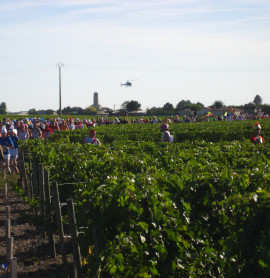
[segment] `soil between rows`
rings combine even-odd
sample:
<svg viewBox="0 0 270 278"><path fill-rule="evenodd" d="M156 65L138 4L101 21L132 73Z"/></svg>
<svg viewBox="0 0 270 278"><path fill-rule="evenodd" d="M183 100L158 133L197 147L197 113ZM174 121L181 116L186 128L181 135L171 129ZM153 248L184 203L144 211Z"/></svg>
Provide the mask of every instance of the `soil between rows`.
<svg viewBox="0 0 270 278"><path fill-rule="evenodd" d="M6 202L4 196L4 182L8 182L8 194L9 204L11 208L11 236L14 237L14 245L13 256L17 258L18 270L18 277L48 277L52 278L59 277L63 277L62 258L60 251L59 238L55 235L55 239L57 255L55 259L49 256L49 251L48 238L44 236L44 231L41 224L39 228L32 224L36 222L38 217L34 214L32 208L23 202L23 198L20 198L17 192L12 187L12 185L16 180L15 176L9 176L6 181L1 178L0 190L1 188L0 199L0 265L7 262L6 255L7 253L5 223L6 215L5 210ZM68 258L70 277L72 277L72 256L69 252ZM8 272L5 270L0 270L0 277L8 277ZM68 241L66 245L71 245Z"/></svg>

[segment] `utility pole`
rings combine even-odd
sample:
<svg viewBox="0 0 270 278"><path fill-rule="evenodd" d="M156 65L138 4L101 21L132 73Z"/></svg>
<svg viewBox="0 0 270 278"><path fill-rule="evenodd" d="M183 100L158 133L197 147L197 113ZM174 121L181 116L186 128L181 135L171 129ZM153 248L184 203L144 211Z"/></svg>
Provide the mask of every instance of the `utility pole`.
<svg viewBox="0 0 270 278"><path fill-rule="evenodd" d="M61 62L60 62L56 65L59 69L59 110L60 118L62 118L62 114L61 101L61 67L62 67L65 65Z"/></svg>

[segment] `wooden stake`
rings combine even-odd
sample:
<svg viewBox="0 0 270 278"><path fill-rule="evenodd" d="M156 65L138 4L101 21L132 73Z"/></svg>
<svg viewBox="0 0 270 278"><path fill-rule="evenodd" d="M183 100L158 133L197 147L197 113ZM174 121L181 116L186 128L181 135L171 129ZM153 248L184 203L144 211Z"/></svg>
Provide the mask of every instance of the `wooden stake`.
<svg viewBox="0 0 270 278"><path fill-rule="evenodd" d="M29 191L28 182L27 175L26 166L24 153L23 152L22 163L22 170L23 180L22 182L24 191L26 192L27 196L29 196Z"/></svg>
<svg viewBox="0 0 270 278"><path fill-rule="evenodd" d="M49 186L49 171L45 170L44 171L44 180L45 196L46 204L45 202L46 212L46 217L48 225L48 233L49 243L50 255L52 258L56 258L55 242L54 241L52 224L51 207L50 184Z"/></svg>
<svg viewBox="0 0 270 278"><path fill-rule="evenodd" d="M34 198L37 198L38 194L38 193L39 189L38 191L37 180L37 173L38 169L37 168L37 164L35 160L34 160L32 164L33 178L32 187L33 185L33 192Z"/></svg>
<svg viewBox="0 0 270 278"><path fill-rule="evenodd" d="M44 217L44 200L45 202L44 193L44 173L43 164L41 163L38 164L39 181L39 187L40 203L40 212L42 217Z"/></svg>
<svg viewBox="0 0 270 278"><path fill-rule="evenodd" d="M12 258L13 256L13 252L14 238L12 237L8 237L7 242L7 258L8 260Z"/></svg>
<svg viewBox="0 0 270 278"><path fill-rule="evenodd" d="M11 208L10 206L6 206L5 208L6 212L6 218L5 222L6 232L6 238L9 238L10 237L11 225L11 220L10 216Z"/></svg>
<svg viewBox="0 0 270 278"><path fill-rule="evenodd" d="M5 220L6 233L6 237L7 239L10 238L11 228L11 222L10 218L9 218Z"/></svg>
<svg viewBox="0 0 270 278"><path fill-rule="evenodd" d="M6 219L9 219L10 217L11 207L10 206L6 206L5 208L6 214Z"/></svg>
<svg viewBox="0 0 270 278"><path fill-rule="evenodd" d="M80 248L78 242L78 234L76 226L76 221L74 207L73 201L72 199L68 199L67 202L68 207L68 211L70 226L72 240L73 254L73 260L76 267L76 271L77 277L82 277L82 269L81 261Z"/></svg>
<svg viewBox="0 0 270 278"><path fill-rule="evenodd" d="M8 198L8 187L7 183L5 183L4 188L4 195L6 201Z"/></svg>
<svg viewBox="0 0 270 278"><path fill-rule="evenodd" d="M17 259L15 257L11 257L13 258L10 258L10 277L13 278L17 278Z"/></svg>
<svg viewBox="0 0 270 278"><path fill-rule="evenodd" d="M53 192L53 194L55 211L59 233L60 242L62 257L63 262L63 266L65 277L68 277L68 267L66 255L66 251L64 239L64 233L63 229L62 216L60 207L60 203L58 190L58 186L56 182L53 182L53 188L52 186Z"/></svg>

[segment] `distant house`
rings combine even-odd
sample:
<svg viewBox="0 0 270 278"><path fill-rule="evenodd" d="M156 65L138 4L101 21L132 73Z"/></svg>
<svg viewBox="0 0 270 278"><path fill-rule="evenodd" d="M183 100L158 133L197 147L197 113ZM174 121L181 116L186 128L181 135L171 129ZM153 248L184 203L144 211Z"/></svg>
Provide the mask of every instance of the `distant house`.
<svg viewBox="0 0 270 278"><path fill-rule="evenodd" d="M247 113L256 113L261 110L261 108L252 103L248 103L250 104L245 104L244 108L244 112Z"/></svg>
<svg viewBox="0 0 270 278"><path fill-rule="evenodd" d="M98 111L97 114L97 116L106 116L104 117L109 116L109 113L104 111L103 111Z"/></svg>
<svg viewBox="0 0 270 278"><path fill-rule="evenodd" d="M220 107L222 108L214 109L212 112L214 116L224 116L226 113L232 115L236 115L235 113L235 109L234 109L230 107Z"/></svg>
<svg viewBox="0 0 270 278"><path fill-rule="evenodd" d="M112 116L127 116L127 111L124 109L118 109L120 110L116 110L112 112Z"/></svg>
<svg viewBox="0 0 270 278"><path fill-rule="evenodd" d="M128 112L129 117L130 116L142 116L147 115L147 111L141 110L136 110L138 111L134 111Z"/></svg>
<svg viewBox="0 0 270 278"><path fill-rule="evenodd" d="M242 111L238 109L230 107L223 107L216 109L214 109L210 107L204 107L204 108L198 111L197 110L197 115L200 116L205 116L209 114L209 113L214 115L215 116L224 116L225 114L236 115L234 116L239 116Z"/></svg>
<svg viewBox="0 0 270 278"><path fill-rule="evenodd" d="M21 115L28 115L28 111L22 111L18 112L12 114Z"/></svg>
<svg viewBox="0 0 270 278"><path fill-rule="evenodd" d="M193 111L189 109L184 109L179 111L176 113L180 116L193 116L194 115L194 111Z"/></svg>
<svg viewBox="0 0 270 278"><path fill-rule="evenodd" d="M202 109L197 111L197 116L204 116L208 114L210 113L208 112L212 113L214 109L213 109L210 107L206 107L202 108Z"/></svg>

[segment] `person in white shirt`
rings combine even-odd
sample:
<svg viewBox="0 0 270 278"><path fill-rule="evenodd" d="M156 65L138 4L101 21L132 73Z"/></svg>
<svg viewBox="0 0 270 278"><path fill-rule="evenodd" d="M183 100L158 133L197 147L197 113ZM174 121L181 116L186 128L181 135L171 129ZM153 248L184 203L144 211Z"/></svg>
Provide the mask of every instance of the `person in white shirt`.
<svg viewBox="0 0 270 278"><path fill-rule="evenodd" d="M170 135L169 129L168 131L169 127L169 125L165 123L161 125L160 124L160 129L162 133L161 142L169 142L169 143L173 142L173 137L174 136Z"/></svg>

